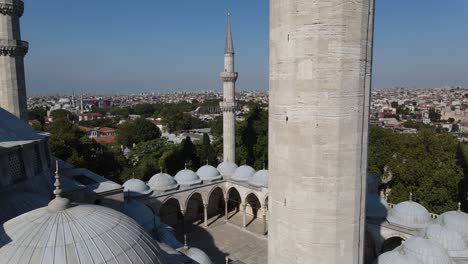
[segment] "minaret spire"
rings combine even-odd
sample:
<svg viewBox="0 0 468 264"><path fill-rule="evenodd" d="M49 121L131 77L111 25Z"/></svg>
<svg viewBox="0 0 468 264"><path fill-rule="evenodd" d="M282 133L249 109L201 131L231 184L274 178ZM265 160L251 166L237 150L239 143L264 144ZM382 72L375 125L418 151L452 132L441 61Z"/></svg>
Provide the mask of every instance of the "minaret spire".
<svg viewBox="0 0 468 264"><path fill-rule="evenodd" d="M230 12L228 10L227 17L227 28L226 33L225 48L224 53L227 54L234 54L234 49L232 35L231 28L231 24L230 20L231 16Z"/></svg>

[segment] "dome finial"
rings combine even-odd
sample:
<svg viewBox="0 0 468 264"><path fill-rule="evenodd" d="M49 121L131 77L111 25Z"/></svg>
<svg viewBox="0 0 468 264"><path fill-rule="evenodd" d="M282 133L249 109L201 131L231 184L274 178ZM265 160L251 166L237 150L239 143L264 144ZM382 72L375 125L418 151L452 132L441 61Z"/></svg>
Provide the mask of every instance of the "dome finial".
<svg viewBox="0 0 468 264"><path fill-rule="evenodd" d="M188 235L184 234L184 248L186 249L190 248L188 246L187 240L187 236Z"/></svg>
<svg viewBox="0 0 468 264"><path fill-rule="evenodd" d="M456 211L461 212L461 202L458 202L458 210Z"/></svg>
<svg viewBox="0 0 468 264"><path fill-rule="evenodd" d="M210 160L206 159L206 165L209 165L209 161Z"/></svg>
<svg viewBox="0 0 468 264"><path fill-rule="evenodd" d="M187 170L187 163L185 163L184 166L185 166L185 170Z"/></svg>
<svg viewBox="0 0 468 264"><path fill-rule="evenodd" d="M55 194L55 198L49 202L48 206L47 206L50 211L59 212L57 211L62 211L68 208L70 202L68 199L61 196L62 191L61 186L59 170L59 163L57 159L56 161L55 182L54 181L55 190L52 192Z"/></svg>
<svg viewBox="0 0 468 264"><path fill-rule="evenodd" d="M413 194L414 193L410 192L409 201L413 201Z"/></svg>
<svg viewBox="0 0 468 264"><path fill-rule="evenodd" d="M163 172L163 168L164 167L160 166L160 171L161 175Z"/></svg>

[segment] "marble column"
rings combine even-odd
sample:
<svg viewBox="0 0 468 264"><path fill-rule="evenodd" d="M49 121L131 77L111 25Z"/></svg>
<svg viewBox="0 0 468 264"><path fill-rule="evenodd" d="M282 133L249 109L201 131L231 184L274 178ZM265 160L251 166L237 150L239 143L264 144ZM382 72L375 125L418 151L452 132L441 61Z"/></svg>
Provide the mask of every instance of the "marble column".
<svg viewBox="0 0 468 264"><path fill-rule="evenodd" d="M243 214L243 228L246 228L246 209L247 205L246 204L242 204Z"/></svg>
<svg viewBox="0 0 468 264"><path fill-rule="evenodd" d="M228 209L228 199L225 199L225 221L228 221L228 212L229 214Z"/></svg>
<svg viewBox="0 0 468 264"><path fill-rule="evenodd" d="M207 210L208 212L207 208L208 210L208 204L203 204L204 210L204 226L207 227L208 227L208 215Z"/></svg>
<svg viewBox="0 0 468 264"><path fill-rule="evenodd" d="M263 208L262 221L263 219L263 235L266 235L267 233L267 228L266 213L267 213L266 208Z"/></svg>

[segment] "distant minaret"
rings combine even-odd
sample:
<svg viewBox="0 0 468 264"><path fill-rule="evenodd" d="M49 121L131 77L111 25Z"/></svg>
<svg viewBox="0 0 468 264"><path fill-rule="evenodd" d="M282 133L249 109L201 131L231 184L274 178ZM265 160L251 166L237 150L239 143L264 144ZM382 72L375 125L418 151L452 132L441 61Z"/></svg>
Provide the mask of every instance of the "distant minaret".
<svg viewBox="0 0 468 264"><path fill-rule="evenodd" d="M20 28L20 23L19 19L22 15L24 10L24 4L22 0L0 0L0 106L23 120L27 120L27 105L24 63L23 59L28 50L28 42L21 41Z"/></svg>
<svg viewBox="0 0 468 264"><path fill-rule="evenodd" d="M224 54L224 70L220 75L223 82L223 100L220 104L220 107L223 112L223 160L228 161L235 162L235 112L236 108L235 95L235 85L238 75L234 70L234 51L230 21L230 15L228 12L227 23L227 29Z"/></svg>
<svg viewBox="0 0 468 264"><path fill-rule="evenodd" d="M83 114L84 112L84 105L83 96L81 93L80 102L80 113Z"/></svg>

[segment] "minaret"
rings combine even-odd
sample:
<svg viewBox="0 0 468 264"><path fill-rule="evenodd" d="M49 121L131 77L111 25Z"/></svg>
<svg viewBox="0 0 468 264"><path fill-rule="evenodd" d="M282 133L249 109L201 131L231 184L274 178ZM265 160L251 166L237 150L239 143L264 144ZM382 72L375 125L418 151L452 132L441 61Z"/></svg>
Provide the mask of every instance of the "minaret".
<svg viewBox="0 0 468 264"><path fill-rule="evenodd" d="M223 100L220 104L220 107L223 112L223 160L228 161L235 162L235 113L236 109L235 94L235 85L238 75L234 70L234 51L230 21L230 15L228 12L227 21L227 29L224 53L224 70L220 75L223 82Z"/></svg>
<svg viewBox="0 0 468 264"><path fill-rule="evenodd" d="M374 0L347 1L339 0L270 0L270 57L269 120L269 183L268 264L297 263L355 264L363 263L365 216L368 124L372 57L373 21Z"/></svg>
<svg viewBox="0 0 468 264"><path fill-rule="evenodd" d="M24 64L24 57L28 50L28 43L21 40L20 27L20 23L19 19L22 15L24 10L24 4L22 0L0 0L0 106L23 120L27 120L27 103Z"/></svg>

